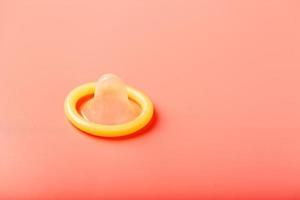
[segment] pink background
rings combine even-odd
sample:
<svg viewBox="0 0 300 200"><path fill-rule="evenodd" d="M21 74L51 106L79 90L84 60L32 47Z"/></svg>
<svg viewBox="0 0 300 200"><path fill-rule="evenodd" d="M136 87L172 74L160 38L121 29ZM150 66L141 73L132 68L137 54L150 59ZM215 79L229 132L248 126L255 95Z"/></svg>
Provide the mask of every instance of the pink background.
<svg viewBox="0 0 300 200"><path fill-rule="evenodd" d="M130 0L99 1L95 0L0 0L0 90L2 94L0 102L0 199L194 199L300 199L300 5L299 1L258 0L254 1L224 0L154 0L150 1ZM114 140L92 137L77 130L68 123L63 112L63 100L71 89L83 83L96 80L104 72L112 72L121 76L127 83L144 91L153 99L157 113L154 125L145 133L130 138Z"/></svg>

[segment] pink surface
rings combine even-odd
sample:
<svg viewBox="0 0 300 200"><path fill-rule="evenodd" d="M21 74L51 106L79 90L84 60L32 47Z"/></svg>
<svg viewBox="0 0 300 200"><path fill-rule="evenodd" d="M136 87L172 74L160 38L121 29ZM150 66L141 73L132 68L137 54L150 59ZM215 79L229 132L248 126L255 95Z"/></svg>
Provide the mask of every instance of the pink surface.
<svg viewBox="0 0 300 200"><path fill-rule="evenodd" d="M55 0L0 0L0 89L2 93L0 100L0 199L193 199L300 199L300 91L300 5L299 1L245 1L231 0L159 1L115 0L111 1ZM79 132L68 123L63 112L64 98L71 89L83 83L96 80L99 75L108 72L116 73L128 83L144 91L152 98L157 112L155 124L146 133L122 140L111 140L93 137Z"/></svg>

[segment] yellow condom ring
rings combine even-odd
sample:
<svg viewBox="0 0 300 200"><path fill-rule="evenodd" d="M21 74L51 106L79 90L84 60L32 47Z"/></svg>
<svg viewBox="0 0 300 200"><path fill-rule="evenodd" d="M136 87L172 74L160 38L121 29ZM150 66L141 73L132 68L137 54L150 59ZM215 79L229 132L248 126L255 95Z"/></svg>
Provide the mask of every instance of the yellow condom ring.
<svg viewBox="0 0 300 200"><path fill-rule="evenodd" d="M77 107L79 100L87 96L95 94L96 83L87 83L76 88L71 91L66 98L64 106L65 114L70 122L76 127L81 130L85 132L96 136L109 137L114 137L125 136L133 133L141 129L147 125L150 121L153 115L153 105L150 99L145 95L141 92L128 86L126 87L129 98L138 104L141 108L141 112L138 117L131 121L126 123L115 125L104 125L95 123L88 120L82 117L82 115L78 112Z"/></svg>

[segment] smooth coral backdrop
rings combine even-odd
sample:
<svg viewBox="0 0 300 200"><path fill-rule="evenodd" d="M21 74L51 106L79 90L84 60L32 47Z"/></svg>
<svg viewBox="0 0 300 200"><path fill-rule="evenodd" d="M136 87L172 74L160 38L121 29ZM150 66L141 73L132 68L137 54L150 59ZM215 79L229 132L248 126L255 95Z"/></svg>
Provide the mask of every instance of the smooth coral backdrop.
<svg viewBox="0 0 300 200"><path fill-rule="evenodd" d="M0 200L40 199L129 199L300 199L300 2L295 0L143 0L0 0ZM93 137L78 131L66 119L63 112L64 99L71 89L83 83L96 80L100 75L108 72L115 73L130 85L140 89L150 96L155 105L156 113L154 123L146 132L127 138L113 140Z"/></svg>

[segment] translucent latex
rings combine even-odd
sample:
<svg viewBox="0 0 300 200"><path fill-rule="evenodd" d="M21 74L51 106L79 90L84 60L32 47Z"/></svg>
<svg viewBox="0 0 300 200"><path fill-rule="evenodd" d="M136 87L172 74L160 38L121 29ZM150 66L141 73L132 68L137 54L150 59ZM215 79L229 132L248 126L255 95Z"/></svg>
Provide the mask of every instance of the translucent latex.
<svg viewBox="0 0 300 200"><path fill-rule="evenodd" d="M138 116L141 111L140 107L135 103L129 99L127 93L126 86L118 76L111 74L106 74L102 76L97 82L94 97L83 105L81 112L84 117L91 121L101 124L112 125L125 123L132 120Z"/></svg>

